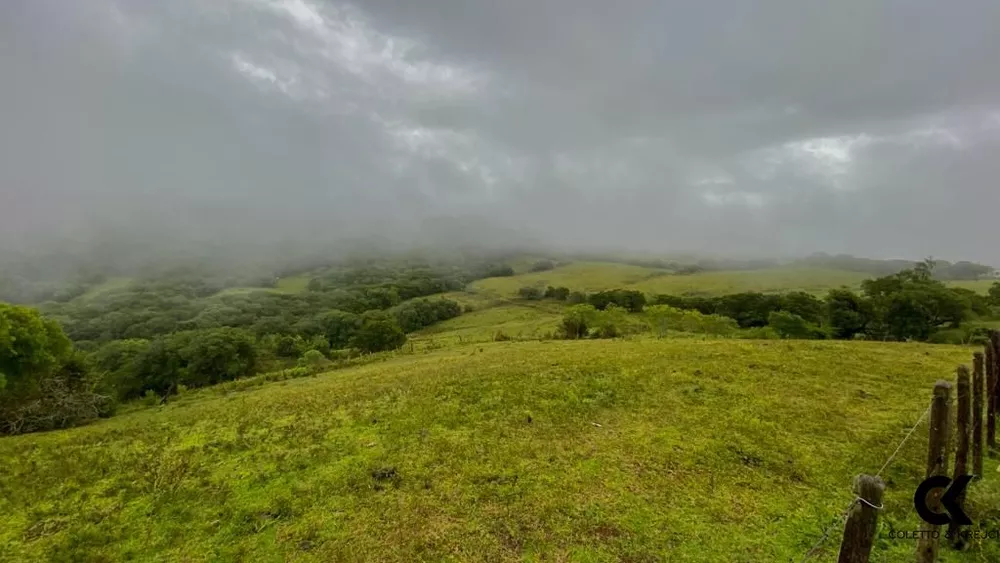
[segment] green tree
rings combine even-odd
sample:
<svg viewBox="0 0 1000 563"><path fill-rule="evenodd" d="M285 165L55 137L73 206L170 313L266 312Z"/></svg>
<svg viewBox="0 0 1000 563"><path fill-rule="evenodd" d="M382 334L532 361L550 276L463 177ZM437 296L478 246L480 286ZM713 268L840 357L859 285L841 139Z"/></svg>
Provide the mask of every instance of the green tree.
<svg viewBox="0 0 1000 563"><path fill-rule="evenodd" d="M873 314L870 302L848 289L830 290L826 298L827 316L830 328L834 337L840 339L852 339L857 334L865 332L872 321Z"/></svg>
<svg viewBox="0 0 1000 563"><path fill-rule="evenodd" d="M597 309L593 306L589 304L578 304L568 308L562 319L561 330L563 337L569 339L578 339L587 337L591 326L595 323L598 313Z"/></svg>
<svg viewBox="0 0 1000 563"><path fill-rule="evenodd" d="M946 325L957 329L965 319L971 306L968 300L962 298L961 294L948 288L941 282L933 279L934 262L929 259L917 264L912 270L905 270L893 275L862 282L862 289L873 305L876 319L875 336L885 336L900 340L909 339L925 340L938 329Z"/></svg>
<svg viewBox="0 0 1000 563"><path fill-rule="evenodd" d="M537 300L543 298L543 292L539 288L528 286L524 286L526 287L521 287L518 291L518 296L523 299L530 300Z"/></svg>
<svg viewBox="0 0 1000 563"><path fill-rule="evenodd" d="M809 323L817 324L821 323L824 316L824 304L822 300L809 293L800 291L796 291L782 295L780 304L781 310L789 312L802 318Z"/></svg>
<svg viewBox="0 0 1000 563"><path fill-rule="evenodd" d="M785 311L774 311L769 314L768 324L781 338L788 339L823 339L826 335L819 327L807 321L801 316Z"/></svg>
<svg viewBox="0 0 1000 563"><path fill-rule="evenodd" d="M990 305L996 307L1000 307L1000 281L994 282L988 291L988 297Z"/></svg>
<svg viewBox="0 0 1000 563"><path fill-rule="evenodd" d="M637 313L642 311L646 304L646 297L642 292L635 290L629 290L617 289L598 292L588 297L588 302L598 310L604 310L610 305L614 304L627 310L628 312Z"/></svg>
<svg viewBox="0 0 1000 563"><path fill-rule="evenodd" d="M110 342L102 346L90 355L90 360L103 383L111 390L119 401L141 395L142 383L136 377L136 361L149 348L149 341L137 339L119 340Z"/></svg>
<svg viewBox="0 0 1000 563"><path fill-rule="evenodd" d="M20 394L28 395L37 389L42 379L49 376L70 357L72 350L71 342L56 322L43 317L36 309L0 303L0 374L2 374L3 384L0 393L9 396Z"/></svg>
<svg viewBox="0 0 1000 563"><path fill-rule="evenodd" d="M351 340L351 346L363 352L370 353L398 349L406 343L406 336L394 318L384 315L365 315L360 327Z"/></svg>
<svg viewBox="0 0 1000 563"><path fill-rule="evenodd" d="M541 272L551 270L555 268L555 264L549 260L541 260L534 263L531 268L531 272Z"/></svg>
<svg viewBox="0 0 1000 563"><path fill-rule="evenodd" d="M303 367L315 370L319 369L329 363L327 359L323 354L316 350L308 350L300 357L297 363L299 367Z"/></svg>
<svg viewBox="0 0 1000 563"><path fill-rule="evenodd" d="M12 434L67 427L110 412L111 400L93 392L95 386L83 354L74 351L69 340L57 322L42 317L36 309L0 303L0 434Z"/></svg>
<svg viewBox="0 0 1000 563"><path fill-rule="evenodd" d="M329 345L333 349L341 349L347 347L360 326L361 322L360 318L356 314L338 310L333 310L320 314L316 319L316 323L320 328Z"/></svg>
<svg viewBox="0 0 1000 563"><path fill-rule="evenodd" d="M208 331L202 331L192 336L181 350L181 354L184 364L184 373L181 382L190 387L199 387L248 376L254 374L257 358L255 341L251 335L243 330L231 328L222 328Z"/></svg>

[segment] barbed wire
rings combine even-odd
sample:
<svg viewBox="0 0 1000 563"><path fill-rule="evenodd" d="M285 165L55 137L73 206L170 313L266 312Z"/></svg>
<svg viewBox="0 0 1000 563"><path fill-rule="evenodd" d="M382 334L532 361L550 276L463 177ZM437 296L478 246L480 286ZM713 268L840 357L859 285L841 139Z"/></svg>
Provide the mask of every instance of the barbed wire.
<svg viewBox="0 0 1000 563"><path fill-rule="evenodd" d="M829 538L832 531L845 525L850 512L858 502L862 502L877 510L882 510L882 506L876 507L866 500L856 496L843 512L838 520L827 526L819 540L808 550L801 560L801 563L804 563L817 555L819 550ZM895 459L904 446L931 411L931 403L925 410L903 438L889 457L877 472L876 477L881 477L882 473Z"/></svg>

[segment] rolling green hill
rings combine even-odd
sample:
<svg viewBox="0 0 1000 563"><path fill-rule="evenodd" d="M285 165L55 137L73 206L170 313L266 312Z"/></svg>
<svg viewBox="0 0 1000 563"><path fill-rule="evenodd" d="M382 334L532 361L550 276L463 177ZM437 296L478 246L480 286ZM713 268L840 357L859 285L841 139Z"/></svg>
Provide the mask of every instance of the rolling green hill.
<svg viewBox="0 0 1000 563"><path fill-rule="evenodd" d="M711 296L750 291L766 292L804 291L820 295L831 289L842 287L858 288L863 280L873 277L864 273L825 268L793 266L753 270L713 271L682 275L663 270L608 262L574 262L548 271L522 274L509 277L484 279L471 283L468 290L494 296L513 297L521 287L565 286L574 291L592 292L615 288L635 289L650 294L701 295ZM985 294L995 280L946 282L951 286L967 288Z"/></svg>
<svg viewBox="0 0 1000 563"><path fill-rule="evenodd" d="M141 410L77 429L0 439L0 539L6 560L343 561L646 561L765 562L798 560L851 500L850 482L855 473L876 471L926 406L932 384L970 356L966 348L909 344L650 339L629 341L505 342L453 346L439 351L392 355L383 362L226 394L210 388L187 394L167 406ZM917 528L910 497L923 472L926 426L884 473L889 482L881 530ZM973 517L996 517L1000 478L988 478L970 490ZM909 560L913 542L879 540L874 561ZM945 561L996 560L998 543L985 541L963 556L945 551ZM830 562L835 556L836 536L817 560Z"/></svg>

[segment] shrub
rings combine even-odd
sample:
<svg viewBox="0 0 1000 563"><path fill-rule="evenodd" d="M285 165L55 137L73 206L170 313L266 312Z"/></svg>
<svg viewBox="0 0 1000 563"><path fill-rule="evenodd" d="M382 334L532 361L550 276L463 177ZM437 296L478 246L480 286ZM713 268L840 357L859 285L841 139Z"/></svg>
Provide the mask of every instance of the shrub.
<svg viewBox="0 0 1000 563"><path fill-rule="evenodd" d="M770 313L768 320L768 324L782 339L825 339L827 334L814 324L808 322L800 316L795 314L783 311L778 311Z"/></svg>
<svg viewBox="0 0 1000 563"><path fill-rule="evenodd" d="M578 339L587 337L591 327L597 316L597 310L591 305L585 304L571 306L564 315L561 325L561 331L563 338L570 339Z"/></svg>
<svg viewBox="0 0 1000 563"><path fill-rule="evenodd" d="M278 341L276 346L275 353L278 357L287 358L294 358L300 356L303 346L303 339L299 336L283 336Z"/></svg>
<svg viewBox="0 0 1000 563"><path fill-rule="evenodd" d="M316 350L308 350L299 359L297 365L301 368L306 368L314 370L320 369L329 362L323 354Z"/></svg>
<svg viewBox="0 0 1000 563"><path fill-rule="evenodd" d="M551 270L555 268L555 264L549 260L541 260L534 263L531 267L530 272L541 272Z"/></svg>
<svg viewBox="0 0 1000 563"><path fill-rule="evenodd" d="M706 334L725 336L734 334L738 329L737 323L732 319L716 315L705 315L695 310L682 310L666 305L655 305L646 308L643 314L643 318L654 334L662 337L671 329L682 332Z"/></svg>
<svg viewBox="0 0 1000 563"><path fill-rule="evenodd" d="M325 357L329 355L331 351L330 345L326 338L321 335L317 335L308 341L305 345L306 351L317 351Z"/></svg>
<svg viewBox="0 0 1000 563"><path fill-rule="evenodd" d="M566 301L570 294L569 288L563 287L558 287L548 286L545 292L544 297L550 299L554 299L562 301Z"/></svg>
<svg viewBox="0 0 1000 563"><path fill-rule="evenodd" d="M523 299L530 300L538 300L543 297L543 293L539 288L528 286L524 286L526 287L521 287L518 291L518 296Z"/></svg>
<svg viewBox="0 0 1000 563"><path fill-rule="evenodd" d="M586 294L578 291L574 291L569 294L567 298L567 302L571 304L581 304L586 303L588 299Z"/></svg>

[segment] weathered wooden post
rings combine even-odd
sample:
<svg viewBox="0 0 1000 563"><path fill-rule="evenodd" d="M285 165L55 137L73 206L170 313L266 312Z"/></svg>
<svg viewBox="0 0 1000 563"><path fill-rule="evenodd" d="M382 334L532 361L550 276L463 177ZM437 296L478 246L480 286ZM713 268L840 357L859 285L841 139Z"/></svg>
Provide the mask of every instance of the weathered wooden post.
<svg viewBox="0 0 1000 563"><path fill-rule="evenodd" d="M956 427L956 453L952 478L954 480L969 473L967 468L970 440L969 424L970 410L970 375L967 366L958 366L957 371L957 379L956 392L957 396ZM960 535L961 526L952 521L947 528L951 546L955 549L964 549L965 542ZM958 498L958 504L962 505L965 497L964 492Z"/></svg>
<svg viewBox="0 0 1000 563"><path fill-rule="evenodd" d="M925 478L938 475L948 475L948 439L950 406L952 385L945 381L938 381L935 386L930 418L927 467ZM921 527L916 556L917 563L936 563L939 549L940 526L924 523ZM942 512L941 497L945 492L940 489L934 489L928 496L926 505L932 512Z"/></svg>
<svg viewBox="0 0 1000 563"><path fill-rule="evenodd" d="M855 478L853 490L857 497L848 514L839 555L838 563L868 563L871 550L874 543L878 514L882 507L882 500L885 484L881 478L867 475L860 475Z"/></svg>
<svg viewBox="0 0 1000 563"><path fill-rule="evenodd" d="M995 414L1000 414L1000 330L992 330L990 333L989 347L992 348L993 358L994 388L993 394L995 403L994 410Z"/></svg>
<svg viewBox="0 0 1000 563"><path fill-rule="evenodd" d="M973 369L973 380L972 384L973 390L972 417L972 443L973 473L977 479L982 478L983 472L983 414L984 356L982 352L976 352L974 356Z"/></svg>
<svg viewBox="0 0 1000 563"><path fill-rule="evenodd" d="M986 407L987 411L986 422L986 440L988 448L991 450L996 447L995 432L995 416L996 402L995 398L996 384L996 376L995 353L992 344L986 344L985 349L986 387Z"/></svg>

